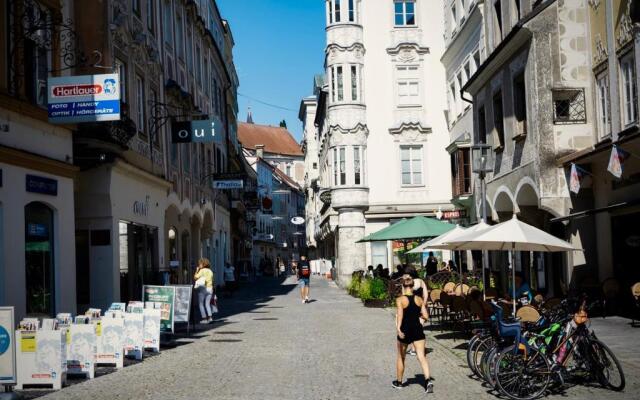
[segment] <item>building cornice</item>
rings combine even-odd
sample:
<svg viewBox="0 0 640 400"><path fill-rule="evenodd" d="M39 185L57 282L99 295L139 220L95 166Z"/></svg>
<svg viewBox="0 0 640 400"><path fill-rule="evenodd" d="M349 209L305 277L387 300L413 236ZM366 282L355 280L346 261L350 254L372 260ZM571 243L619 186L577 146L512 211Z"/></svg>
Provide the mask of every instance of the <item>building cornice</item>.
<svg viewBox="0 0 640 400"><path fill-rule="evenodd" d="M389 128L389 133L393 135L400 134L406 130L416 130L424 134L432 133L432 127L428 126L424 126L421 122L403 122L399 125L391 128Z"/></svg>
<svg viewBox="0 0 640 400"><path fill-rule="evenodd" d="M461 29L448 44L440 60L445 66L452 62L453 58L461 51L463 47L467 45L470 37L474 34L476 30L481 30L483 21L483 13L478 3L473 8L468 18L465 22Z"/></svg>
<svg viewBox="0 0 640 400"><path fill-rule="evenodd" d="M386 49L387 53L391 55L398 55L401 51L406 50L414 50L417 54L421 55L430 54L430 48L428 47L421 46L417 43L413 42L400 42L395 47L391 47Z"/></svg>
<svg viewBox="0 0 640 400"><path fill-rule="evenodd" d="M360 131L364 132L366 136L367 135L369 134L369 130L367 125L362 123L357 123L354 127L350 128L346 128L341 126L340 124L330 125L329 128L330 131L337 131L341 133L342 134L354 134Z"/></svg>
<svg viewBox="0 0 640 400"><path fill-rule="evenodd" d="M0 162L7 164L29 169L35 170L49 174L56 175L72 179L74 179L79 169L79 168L73 165L46 157L32 153L0 145Z"/></svg>

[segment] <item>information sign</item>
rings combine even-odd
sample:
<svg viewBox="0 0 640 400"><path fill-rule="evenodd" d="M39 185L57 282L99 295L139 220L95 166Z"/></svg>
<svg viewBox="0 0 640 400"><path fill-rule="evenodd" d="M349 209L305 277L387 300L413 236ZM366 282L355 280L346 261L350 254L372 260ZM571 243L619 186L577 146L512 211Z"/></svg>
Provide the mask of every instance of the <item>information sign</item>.
<svg viewBox="0 0 640 400"><path fill-rule="evenodd" d="M4 384L11 385L16 383L15 347L14 344L14 307L0 307L0 385Z"/></svg>
<svg viewBox="0 0 640 400"><path fill-rule="evenodd" d="M187 121L177 121L173 120L171 125L172 137L172 143L199 143L216 142L220 143L222 140L222 124L220 120L216 118L212 119Z"/></svg>
<svg viewBox="0 0 640 400"><path fill-rule="evenodd" d="M159 309L161 310L161 332L174 332L174 319L175 297L176 290L175 286L167 286L145 285L143 287L143 301L146 303L150 302L154 303L152 308Z"/></svg>
<svg viewBox="0 0 640 400"><path fill-rule="evenodd" d="M50 123L71 123L120 120L120 87L118 74L103 74L99 75L92 75L53 77L48 78L48 115Z"/></svg>
<svg viewBox="0 0 640 400"><path fill-rule="evenodd" d="M175 298L174 321L177 322L183 322L188 323L190 315L192 294L192 285L175 285Z"/></svg>

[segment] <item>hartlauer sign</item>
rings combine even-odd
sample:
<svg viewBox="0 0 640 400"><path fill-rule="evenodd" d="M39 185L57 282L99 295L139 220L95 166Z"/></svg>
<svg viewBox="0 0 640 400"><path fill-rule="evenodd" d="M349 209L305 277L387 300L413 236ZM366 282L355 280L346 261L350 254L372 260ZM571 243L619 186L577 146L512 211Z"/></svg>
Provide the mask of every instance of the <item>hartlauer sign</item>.
<svg viewBox="0 0 640 400"><path fill-rule="evenodd" d="M53 77L48 79L48 115L50 123L71 123L120 120L120 97L119 78L118 74L102 74L100 75L92 75Z"/></svg>

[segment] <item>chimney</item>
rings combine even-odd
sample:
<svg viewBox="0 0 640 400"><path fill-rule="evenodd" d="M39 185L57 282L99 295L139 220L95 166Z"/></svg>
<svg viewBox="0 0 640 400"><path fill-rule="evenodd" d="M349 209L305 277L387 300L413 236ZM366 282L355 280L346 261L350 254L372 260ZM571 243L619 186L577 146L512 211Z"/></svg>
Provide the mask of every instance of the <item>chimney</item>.
<svg viewBox="0 0 640 400"><path fill-rule="evenodd" d="M259 158L263 158L264 154L264 151L265 145L261 144L259 144L255 146L256 152L256 156Z"/></svg>

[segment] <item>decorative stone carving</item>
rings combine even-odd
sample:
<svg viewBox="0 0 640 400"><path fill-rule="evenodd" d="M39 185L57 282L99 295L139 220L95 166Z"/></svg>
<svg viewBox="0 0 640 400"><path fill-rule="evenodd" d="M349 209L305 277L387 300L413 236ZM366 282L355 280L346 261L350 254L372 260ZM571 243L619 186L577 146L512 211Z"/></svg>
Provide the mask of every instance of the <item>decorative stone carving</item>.
<svg viewBox="0 0 640 400"><path fill-rule="evenodd" d="M588 0L588 2L591 7L594 11L597 11L601 3L601 0Z"/></svg>
<svg viewBox="0 0 640 400"><path fill-rule="evenodd" d="M413 140L426 140L426 134L432 133L432 128L428 126L423 126L421 122L414 121L410 122L403 122L396 126L388 129L390 134L400 136L400 137L396 137L396 141L403 137L412 136L408 139Z"/></svg>
<svg viewBox="0 0 640 400"><path fill-rule="evenodd" d="M628 1L626 8L621 18L620 26L618 34L617 39L618 48L621 48L633 39L633 24L631 20L630 15L631 1Z"/></svg>
<svg viewBox="0 0 640 400"><path fill-rule="evenodd" d="M607 48L605 43L604 45L602 38L600 34L597 34L595 38L595 49L593 57L593 65L597 65L606 60L608 56Z"/></svg>
<svg viewBox="0 0 640 400"><path fill-rule="evenodd" d="M421 47L418 43L412 42L403 42L398 44L394 47L387 48L386 50L389 55L396 56L400 59L403 57L407 57L407 54L411 54L415 59L419 55L423 55L431 53L429 47Z"/></svg>

